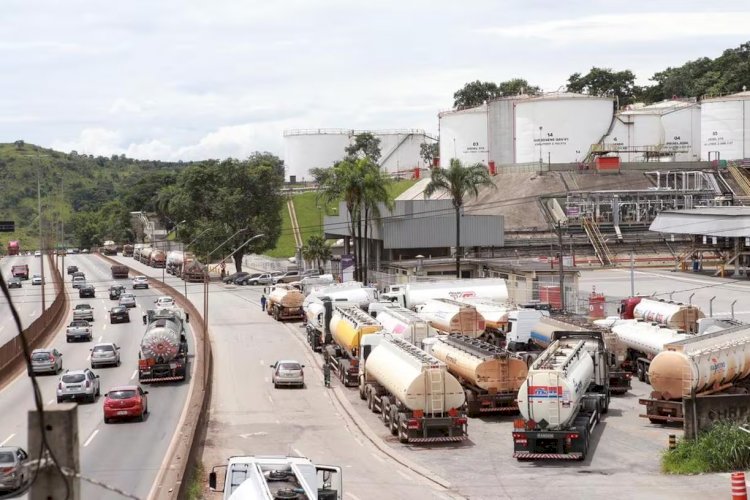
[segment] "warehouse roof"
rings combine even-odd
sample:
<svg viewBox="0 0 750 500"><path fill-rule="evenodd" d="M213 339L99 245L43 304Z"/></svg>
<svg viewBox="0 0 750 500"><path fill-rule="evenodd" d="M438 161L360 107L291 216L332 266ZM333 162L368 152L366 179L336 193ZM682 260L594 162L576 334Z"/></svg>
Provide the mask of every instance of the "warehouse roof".
<svg viewBox="0 0 750 500"><path fill-rule="evenodd" d="M667 233L701 235L724 237L750 237L750 207L736 206L728 207L709 207L684 210L673 210L663 211L658 214L649 229L656 232Z"/></svg>

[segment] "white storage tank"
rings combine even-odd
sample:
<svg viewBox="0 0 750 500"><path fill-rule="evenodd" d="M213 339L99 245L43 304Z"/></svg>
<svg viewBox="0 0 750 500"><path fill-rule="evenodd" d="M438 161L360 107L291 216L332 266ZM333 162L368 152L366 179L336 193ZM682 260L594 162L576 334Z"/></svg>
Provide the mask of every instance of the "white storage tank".
<svg viewBox="0 0 750 500"><path fill-rule="evenodd" d="M284 130L284 160L287 178L294 176L297 182L312 180L310 170L316 168L328 168L345 157L345 150L353 141L356 135L367 132L371 133L380 139L381 157L379 162L384 171L394 173L424 166L420 154L420 145L425 142L434 142L423 130L415 129L375 130L324 129L305 129L301 130Z"/></svg>
<svg viewBox="0 0 750 500"><path fill-rule="evenodd" d="M701 160L714 160L718 158L724 160L734 160L743 159L750 156L750 91L744 91L739 93L721 97L703 99L701 105Z"/></svg>
<svg viewBox="0 0 750 500"><path fill-rule="evenodd" d="M489 160L494 162L500 169L502 165L536 163L541 160L545 163L573 163L584 160L593 144L598 144L608 132L614 116L614 99L563 92L535 96L516 96L489 102L488 114L490 151Z"/></svg>
<svg viewBox="0 0 750 500"><path fill-rule="evenodd" d="M668 161L696 161L700 159L700 120L701 114L700 105L692 101L668 100L646 106L634 106L619 112L616 117L611 131L603 140L605 148L619 148L622 161L631 162L652 161L656 158Z"/></svg>
<svg viewBox="0 0 750 500"><path fill-rule="evenodd" d="M450 160L454 158L459 160L466 166L478 163L488 165L488 155L489 151L488 136L487 104L473 108L439 113L440 141L440 167L447 168L450 164Z"/></svg>

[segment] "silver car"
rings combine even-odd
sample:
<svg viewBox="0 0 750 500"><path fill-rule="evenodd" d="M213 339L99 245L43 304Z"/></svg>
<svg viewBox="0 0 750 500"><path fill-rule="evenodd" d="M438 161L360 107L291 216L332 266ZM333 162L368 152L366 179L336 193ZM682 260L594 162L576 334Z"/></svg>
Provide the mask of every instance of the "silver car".
<svg viewBox="0 0 750 500"><path fill-rule="evenodd" d="M34 274L33 276L32 274L31 281L32 285L41 285L43 282L42 278L40 274Z"/></svg>
<svg viewBox="0 0 750 500"><path fill-rule="evenodd" d="M0 447L0 491L14 491L20 489L30 477L29 455L22 448L14 446L7 446L5 447Z"/></svg>
<svg viewBox="0 0 750 500"><path fill-rule="evenodd" d="M94 317L93 308L90 304L77 304L74 309L73 316L73 320L84 320L92 322L94 321Z"/></svg>
<svg viewBox="0 0 750 500"><path fill-rule="evenodd" d="M87 283L85 277L75 276L72 279L72 287L75 289L79 288Z"/></svg>
<svg viewBox="0 0 750 500"><path fill-rule="evenodd" d="M31 360L31 370L34 373L52 373L56 374L63 369L62 352L61 354L58 350L53 348L54 349L36 349L32 351Z"/></svg>
<svg viewBox="0 0 750 500"><path fill-rule="evenodd" d="M91 369L107 365L112 366L119 366L120 362L120 347L113 343L97 343L91 350Z"/></svg>
<svg viewBox="0 0 750 500"><path fill-rule="evenodd" d="M91 403L95 402L100 393L100 388L99 375L94 374L89 368L81 370L69 370L64 373L60 379L57 389L57 402L60 403L66 400L84 400Z"/></svg>
<svg viewBox="0 0 750 500"><path fill-rule="evenodd" d="M136 300L134 295L130 293L122 293L119 299L119 305L127 307L132 308L136 307Z"/></svg>
<svg viewBox="0 0 750 500"><path fill-rule="evenodd" d="M294 360L281 360L269 366L273 369L272 381L275 389L282 385L304 387L304 367L305 366Z"/></svg>

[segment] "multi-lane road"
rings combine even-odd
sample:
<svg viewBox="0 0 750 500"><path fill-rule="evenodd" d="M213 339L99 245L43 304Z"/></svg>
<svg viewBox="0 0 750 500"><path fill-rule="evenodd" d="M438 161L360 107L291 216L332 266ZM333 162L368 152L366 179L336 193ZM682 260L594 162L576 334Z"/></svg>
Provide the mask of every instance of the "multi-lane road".
<svg viewBox="0 0 750 500"><path fill-rule="evenodd" d="M141 498L147 498L159 471L183 411L189 387L189 380L182 383L143 386L149 393L149 414L144 422L103 423L102 396L94 404L79 404L78 409L81 472L84 476L101 481ZM142 314L152 306L158 292L152 289L134 291L138 306L130 311L131 323L110 324L108 311L117 302L109 300L108 289L113 282L108 264L96 255L67 256L65 265L76 264L96 288L96 298L79 300L77 290L71 288L69 277L65 275L65 290L69 295L71 308L80 303L90 303L94 308L94 342L66 343L64 329L57 333L48 344L63 352L63 369L82 369L90 366L89 349L97 342L113 342L121 347L121 363L120 367L100 368L93 371L100 376L102 395L111 387L137 383L138 347L144 328L142 321ZM0 444L27 446L27 411L33 409L31 382L25 372L0 392ZM56 405L56 388L59 376L43 375L38 378L45 404L49 407ZM83 481L81 498L114 499L123 497ZM195 345L192 335L188 335L191 353ZM129 288L131 284L126 280L117 280ZM31 285L24 284L24 291L30 291Z"/></svg>

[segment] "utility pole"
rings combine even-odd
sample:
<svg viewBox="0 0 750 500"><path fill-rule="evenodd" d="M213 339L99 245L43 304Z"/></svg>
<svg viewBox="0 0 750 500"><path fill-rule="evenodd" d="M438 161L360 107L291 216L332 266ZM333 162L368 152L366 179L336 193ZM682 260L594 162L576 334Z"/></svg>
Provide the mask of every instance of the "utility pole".
<svg viewBox="0 0 750 500"><path fill-rule="evenodd" d="M565 311L566 307L565 300L564 277L564 266L563 262L564 258L564 250L562 230L562 225L561 221L558 221L557 228L559 247L559 253L560 257L559 262L559 278L560 296L560 300L561 310Z"/></svg>
<svg viewBox="0 0 750 500"><path fill-rule="evenodd" d="M634 284L634 255L632 251L630 253L630 275L631 293L631 297L635 297Z"/></svg>
<svg viewBox="0 0 750 500"><path fill-rule="evenodd" d="M46 310L45 282L44 263L46 251L43 236L43 231L42 208L41 202L40 171L41 169L40 164L37 160L38 208L39 230L39 242L41 254L40 256L41 280L42 313Z"/></svg>
<svg viewBox="0 0 750 500"><path fill-rule="evenodd" d="M63 403L45 407L43 415L35 410L29 411L27 423L28 429L28 448L31 460L39 460L39 470L31 487L30 500L80 500L80 479L70 474L80 472L79 447L79 431L77 415L77 405L73 403ZM53 464L45 449L41 457L36 455L39 451L43 442L42 432L45 432L46 442L58 465ZM58 466L68 472L63 479Z"/></svg>

